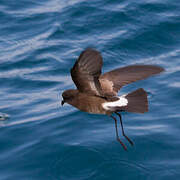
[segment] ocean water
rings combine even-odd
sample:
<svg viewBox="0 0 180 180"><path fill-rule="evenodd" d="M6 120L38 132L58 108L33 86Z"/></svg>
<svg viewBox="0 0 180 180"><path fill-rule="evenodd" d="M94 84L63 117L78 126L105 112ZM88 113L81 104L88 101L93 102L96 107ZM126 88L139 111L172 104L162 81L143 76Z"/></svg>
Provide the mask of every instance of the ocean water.
<svg viewBox="0 0 180 180"><path fill-rule="evenodd" d="M29 0L0 0L0 7L0 142L0 180L46 180L167 180L180 180L180 174L180 4L179 0L144 0L140 1L128 0L124 1L106 0L94 0L90 1L80 0L47 0L41 1ZM100 51L104 61L103 72L109 71L115 68L132 64L155 64L164 67L166 71L161 74L139 82L131 84L121 89L120 95L142 87L149 93L149 112L144 114L124 113L122 116L126 133L136 144L132 148L125 139L121 137L128 148L128 152L124 151L120 144L116 141L114 121L107 116L87 114L67 105L60 107L61 95L64 90L75 87L71 79L69 71L79 55L87 47L93 47Z"/></svg>

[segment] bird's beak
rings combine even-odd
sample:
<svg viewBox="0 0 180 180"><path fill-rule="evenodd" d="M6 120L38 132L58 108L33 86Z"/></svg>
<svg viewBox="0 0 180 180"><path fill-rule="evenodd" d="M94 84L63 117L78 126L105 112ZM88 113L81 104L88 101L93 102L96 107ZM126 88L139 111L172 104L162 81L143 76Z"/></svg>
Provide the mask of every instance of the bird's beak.
<svg viewBox="0 0 180 180"><path fill-rule="evenodd" d="M62 107L65 102L63 99L61 102Z"/></svg>

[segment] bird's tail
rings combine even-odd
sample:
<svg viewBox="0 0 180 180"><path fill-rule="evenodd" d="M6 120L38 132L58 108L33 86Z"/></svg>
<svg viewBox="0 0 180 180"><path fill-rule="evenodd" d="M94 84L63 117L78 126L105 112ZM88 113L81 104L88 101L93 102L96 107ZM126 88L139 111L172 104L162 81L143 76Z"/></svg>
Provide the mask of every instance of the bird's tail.
<svg viewBox="0 0 180 180"><path fill-rule="evenodd" d="M146 91L142 88L140 88L126 95L125 97L128 101L128 103L126 107L125 108L126 111L130 112L139 113L143 113L148 111L148 102L147 95Z"/></svg>

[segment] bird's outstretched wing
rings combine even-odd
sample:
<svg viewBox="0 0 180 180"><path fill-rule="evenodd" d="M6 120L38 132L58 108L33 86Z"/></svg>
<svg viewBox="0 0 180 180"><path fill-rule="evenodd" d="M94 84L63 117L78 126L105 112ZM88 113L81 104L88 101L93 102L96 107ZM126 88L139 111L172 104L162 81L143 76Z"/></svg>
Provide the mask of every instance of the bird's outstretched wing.
<svg viewBox="0 0 180 180"><path fill-rule="evenodd" d="M99 80L101 85L101 87L104 93L105 94L109 96L116 96L118 92L121 87L130 83L135 82L135 81L144 79L148 77L159 73L163 71L164 69L158 66L150 65L131 65L129 66L128 66L116 69L101 75Z"/></svg>
<svg viewBox="0 0 180 180"><path fill-rule="evenodd" d="M72 79L74 82L77 88L80 92L83 92L94 95L101 95L101 89L99 79L100 74L101 76L101 70L103 62L101 54L97 51L91 48L88 48L82 52L71 70L71 73Z"/></svg>

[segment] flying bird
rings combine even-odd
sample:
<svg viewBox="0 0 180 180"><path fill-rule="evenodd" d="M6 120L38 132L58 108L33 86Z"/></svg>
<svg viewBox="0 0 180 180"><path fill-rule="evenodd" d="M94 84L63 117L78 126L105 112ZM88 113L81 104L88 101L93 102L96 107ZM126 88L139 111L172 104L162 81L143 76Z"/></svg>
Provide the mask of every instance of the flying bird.
<svg viewBox="0 0 180 180"><path fill-rule="evenodd" d="M115 123L116 135L117 140L122 146L126 150L128 149L119 137L117 125L117 120L113 113L119 116L121 126L122 134L128 141L133 146L133 141L125 134L123 126L122 119L120 112L126 111L127 112L140 113L144 113L148 111L148 104L147 93L142 87L126 95L118 96L118 92L120 88L130 83L147 78L150 76L157 74L165 70L161 67L153 65L131 65L123 67L118 68L106 73L102 74L101 72L103 61L101 54L96 50L91 48L87 48L82 52L77 60L71 70L71 77L77 88L78 89L71 89L67 90L62 93L63 101L62 99L61 105L67 103L73 106L82 111L95 114L104 114L109 116L114 119Z"/></svg>

